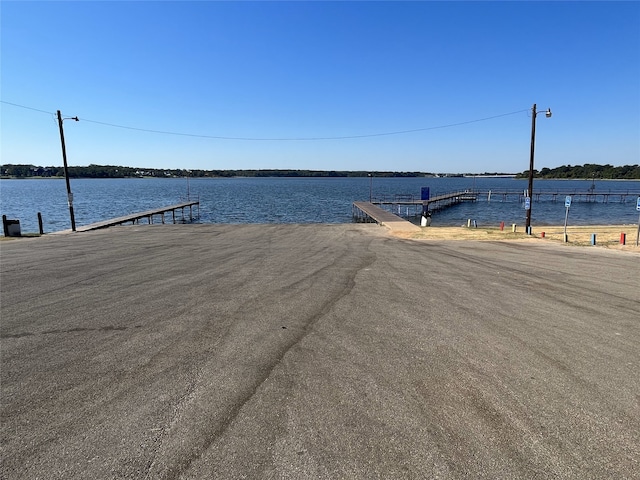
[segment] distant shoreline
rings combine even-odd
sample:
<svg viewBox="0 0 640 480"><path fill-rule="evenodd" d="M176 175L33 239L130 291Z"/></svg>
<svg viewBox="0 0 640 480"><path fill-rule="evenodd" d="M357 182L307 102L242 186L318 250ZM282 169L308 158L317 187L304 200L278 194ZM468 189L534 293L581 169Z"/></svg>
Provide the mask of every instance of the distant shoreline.
<svg viewBox="0 0 640 480"><path fill-rule="evenodd" d="M155 176L134 176L112 177L90 177L86 176L78 177L70 177L71 180L89 179L90 180L112 180L135 179L172 179L179 178L202 179L217 179L262 178L266 179L281 178L307 178L320 179L324 178L328 179L343 178L368 178L366 177L340 176L299 176L295 175L287 176L243 176L240 175L236 176L204 176L198 177L176 176L157 177ZM518 180L527 180L524 178L519 178L514 175L462 175L436 176L426 175L423 177L418 176L412 177L406 177L402 176L394 177L379 177L382 178L425 178L429 179L446 178L500 178ZM0 180L65 180L64 176L27 176L23 177L13 176L0 176ZM534 177L534 181L592 181L592 178L550 178ZM639 182L640 178L597 178L595 182L605 182L609 181L624 182Z"/></svg>
<svg viewBox="0 0 640 480"><path fill-rule="evenodd" d="M175 168L145 168L111 165L97 165L61 167L57 166L37 166L30 164L1 164L0 169L1 178L64 177L75 178L142 178L146 177L159 178L232 178L241 177L258 178L262 177L271 178L432 178L503 178L528 179L532 172L528 170L521 172L489 171L478 173L465 172L460 173L424 171L357 170L289 169L276 168L241 169L197 169ZM564 179L577 180L640 180L640 165L625 165L621 166L586 164L584 165L566 165L551 169L546 167L533 171L534 178L554 180Z"/></svg>

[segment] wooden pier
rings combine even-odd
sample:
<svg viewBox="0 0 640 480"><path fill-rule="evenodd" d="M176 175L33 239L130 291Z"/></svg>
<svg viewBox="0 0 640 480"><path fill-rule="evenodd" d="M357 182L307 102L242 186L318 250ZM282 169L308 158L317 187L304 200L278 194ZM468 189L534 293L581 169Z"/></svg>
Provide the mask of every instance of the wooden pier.
<svg viewBox="0 0 640 480"><path fill-rule="evenodd" d="M165 222L165 214L171 211L171 221L175 224L179 221L186 222L185 213L185 208L189 209L188 217L189 221L193 220L193 207L198 206L198 212L197 217L199 217L199 200L183 202L178 204L128 215L86 225L77 227L77 232L83 232L106 228L113 226L121 225L129 223L134 224L139 224L141 220L146 219L148 224L154 224L154 217L160 217L159 220L163 225ZM178 219L176 215L176 210L181 212Z"/></svg>

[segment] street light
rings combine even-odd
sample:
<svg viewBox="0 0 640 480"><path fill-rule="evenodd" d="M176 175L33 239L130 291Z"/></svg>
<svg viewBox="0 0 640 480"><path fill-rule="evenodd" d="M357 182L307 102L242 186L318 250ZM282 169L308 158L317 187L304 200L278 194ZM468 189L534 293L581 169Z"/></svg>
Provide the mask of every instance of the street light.
<svg viewBox="0 0 640 480"><path fill-rule="evenodd" d="M531 233L531 209L533 201L532 194L533 196L533 182L534 160L535 134L536 118L538 113L536 109L536 104L533 104L532 111L532 123L531 136L530 159L528 186L529 207L526 212L526 233L530 235ZM545 111L546 118L551 118L552 113L550 108Z"/></svg>
<svg viewBox="0 0 640 480"><path fill-rule="evenodd" d="M71 223L72 231L75 232L76 230L75 219L73 205L73 195L71 192L68 169L66 156L66 152L64 136L63 129L63 120L69 119L79 121L78 117L70 117L62 118L60 110L58 110L57 115L61 140L63 160L66 184L68 201Z"/></svg>
<svg viewBox="0 0 640 480"><path fill-rule="evenodd" d="M372 173L369 173L368 176L370 179L370 189L369 202L372 203Z"/></svg>

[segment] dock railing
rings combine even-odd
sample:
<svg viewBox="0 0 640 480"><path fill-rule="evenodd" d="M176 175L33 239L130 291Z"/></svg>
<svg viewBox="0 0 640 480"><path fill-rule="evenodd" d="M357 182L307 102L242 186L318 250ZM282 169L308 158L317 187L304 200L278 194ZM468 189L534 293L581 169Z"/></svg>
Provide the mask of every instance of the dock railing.
<svg viewBox="0 0 640 480"><path fill-rule="evenodd" d="M610 201L616 201L622 203L629 201L635 201L638 196L640 196L640 191L624 190L615 190L609 189L605 190L589 189L587 190L571 189L562 190L558 189L554 190L534 189L531 196L534 201L564 201L565 197L570 196L573 201L582 202L598 202L607 203ZM479 199L486 199L489 201L514 201L523 202L527 195L526 190L512 189L505 189L495 190L479 190L475 191Z"/></svg>

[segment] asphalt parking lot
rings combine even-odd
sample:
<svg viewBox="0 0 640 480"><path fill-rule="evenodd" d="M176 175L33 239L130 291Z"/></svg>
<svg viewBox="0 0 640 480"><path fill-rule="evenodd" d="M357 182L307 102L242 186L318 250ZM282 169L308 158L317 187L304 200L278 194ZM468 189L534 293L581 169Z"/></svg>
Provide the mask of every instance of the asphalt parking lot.
<svg viewBox="0 0 640 480"><path fill-rule="evenodd" d="M321 479L456 478L640 478L640 254L529 242L415 241L389 237L384 228L370 224L343 225L143 225L1 242L0 430L3 479L218 478Z"/></svg>

